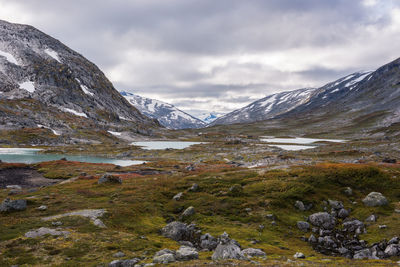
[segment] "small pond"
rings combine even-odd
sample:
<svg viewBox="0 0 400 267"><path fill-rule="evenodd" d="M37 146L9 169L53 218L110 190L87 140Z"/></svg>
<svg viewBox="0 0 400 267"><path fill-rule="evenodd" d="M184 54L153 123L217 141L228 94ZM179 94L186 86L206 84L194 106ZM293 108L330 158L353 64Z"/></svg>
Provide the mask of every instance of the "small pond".
<svg viewBox="0 0 400 267"><path fill-rule="evenodd" d="M284 138L266 137L262 137L259 139L263 142L272 143L274 143L270 145L276 147L286 150L291 151L296 151L315 148L316 146L308 145L317 142L324 142L341 143L346 142L346 140L334 139L326 139L304 138L297 137L293 138ZM277 145L279 144L286 144L284 145Z"/></svg>
<svg viewBox="0 0 400 267"><path fill-rule="evenodd" d="M202 142L198 142L178 141L144 141L140 142L134 142L130 144L134 145L139 146L143 148L144 149L154 150L171 149L184 149L193 145L200 144L202 144Z"/></svg>
<svg viewBox="0 0 400 267"><path fill-rule="evenodd" d="M121 166L128 166L136 164L141 164L145 161L126 160L98 157L94 156L80 155L52 154L43 154L37 153L42 149L22 148L0 148L0 160L4 162L13 163L22 163L29 164L42 162L49 161L60 160L61 158L65 158L70 161L74 161L92 163L104 163L113 164Z"/></svg>

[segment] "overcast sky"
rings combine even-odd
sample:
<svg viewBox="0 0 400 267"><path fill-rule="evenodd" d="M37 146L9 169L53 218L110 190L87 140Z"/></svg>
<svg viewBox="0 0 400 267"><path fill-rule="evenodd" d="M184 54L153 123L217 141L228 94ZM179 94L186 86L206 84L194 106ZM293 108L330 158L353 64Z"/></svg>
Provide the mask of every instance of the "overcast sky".
<svg viewBox="0 0 400 267"><path fill-rule="evenodd" d="M119 91L124 90L174 104L180 108L196 115L201 111L227 112L244 106L255 100L276 92L306 87L317 87L355 71L374 69L400 56L400 1L396 0L222 0L73 0L64 1L44 0L0 0L0 18L12 22L30 24L58 39L96 64L103 70Z"/></svg>

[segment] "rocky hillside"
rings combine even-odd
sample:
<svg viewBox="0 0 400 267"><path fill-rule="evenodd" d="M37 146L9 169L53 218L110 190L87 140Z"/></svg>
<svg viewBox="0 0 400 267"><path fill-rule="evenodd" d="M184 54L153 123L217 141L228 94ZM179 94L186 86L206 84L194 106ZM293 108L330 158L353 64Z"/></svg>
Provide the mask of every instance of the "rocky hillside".
<svg viewBox="0 0 400 267"><path fill-rule="evenodd" d="M315 89L311 88L306 88L293 91L286 92L270 95L262 99L258 100L243 108L236 110L225 115L217 119L210 124L212 125L223 124L246 123L265 120L272 118L291 110L307 102Z"/></svg>
<svg viewBox="0 0 400 267"><path fill-rule="evenodd" d="M112 84L96 65L86 59L57 40L30 26L9 23L5 21L0 21L0 124L2 129L36 128L40 126L47 128L55 129L61 133L73 132L77 127L104 128L112 128L124 127L135 132L148 133L148 129L152 127L158 127L156 122L144 116L127 102L115 89Z"/></svg>
<svg viewBox="0 0 400 267"><path fill-rule="evenodd" d="M151 118L157 119L160 123L162 125L170 129L176 129L199 128L204 127L206 123L180 110L174 106L170 104L157 100L143 97L127 92L121 92L121 96L122 95L135 107L143 114Z"/></svg>

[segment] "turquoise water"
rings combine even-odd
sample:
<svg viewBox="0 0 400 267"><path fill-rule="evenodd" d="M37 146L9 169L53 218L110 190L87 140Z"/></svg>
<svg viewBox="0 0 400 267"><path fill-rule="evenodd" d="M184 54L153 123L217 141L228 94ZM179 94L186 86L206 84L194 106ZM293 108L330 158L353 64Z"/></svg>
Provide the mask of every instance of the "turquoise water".
<svg viewBox="0 0 400 267"><path fill-rule="evenodd" d="M60 154L37 154L40 149L18 148L0 148L0 160L4 162L13 163L24 163L29 164L42 162L49 161L60 160L61 158L65 158L70 161L86 162L91 163L107 163L122 166L128 166L136 164L141 164L145 161L125 160L115 159L99 157L82 155L81 156Z"/></svg>
<svg viewBox="0 0 400 267"><path fill-rule="evenodd" d="M173 149L184 149L192 145L201 144L201 142L197 142L177 141L144 141L142 142L136 142L130 143L133 145L140 146L144 149L156 150L159 149L168 149L166 148Z"/></svg>

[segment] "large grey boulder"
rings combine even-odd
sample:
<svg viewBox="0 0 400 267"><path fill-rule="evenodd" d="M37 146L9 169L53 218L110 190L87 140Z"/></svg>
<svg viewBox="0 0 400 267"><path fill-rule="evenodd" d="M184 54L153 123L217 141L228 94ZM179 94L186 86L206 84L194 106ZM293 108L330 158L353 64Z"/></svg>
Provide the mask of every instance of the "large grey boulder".
<svg viewBox="0 0 400 267"><path fill-rule="evenodd" d="M354 259L378 259L377 257L373 256L371 250L368 248L367 248L354 252L353 260Z"/></svg>
<svg viewBox="0 0 400 267"><path fill-rule="evenodd" d="M175 221L168 224L161 230L161 234L166 237L170 238L176 241L191 241L191 242L196 239L197 232L195 227L196 226L192 224L188 225L184 223L177 221Z"/></svg>
<svg viewBox="0 0 400 267"><path fill-rule="evenodd" d="M120 177L109 174L104 174L100 179L99 177L98 184L111 183L122 184L122 181Z"/></svg>
<svg viewBox="0 0 400 267"><path fill-rule="evenodd" d="M243 254L240 247L236 241L229 238L229 236L225 231L220 237L220 241L212 256L212 260L216 260L233 259L243 260L247 259Z"/></svg>
<svg viewBox="0 0 400 267"><path fill-rule="evenodd" d="M179 261L185 261L189 260L198 259L198 253L196 249L192 247L185 246L181 246L176 252L176 259Z"/></svg>
<svg viewBox="0 0 400 267"><path fill-rule="evenodd" d="M388 204L388 202L385 196L378 192L372 192L368 194L362 201L365 205L371 207L380 206L384 206Z"/></svg>
<svg viewBox="0 0 400 267"><path fill-rule="evenodd" d="M166 264L171 263L176 261L175 255L171 253L165 253L167 254L158 255L160 256L155 256L153 259L153 263L160 264Z"/></svg>
<svg viewBox="0 0 400 267"><path fill-rule="evenodd" d="M0 205L0 212L7 212L18 211L22 211L26 209L27 208L27 204L26 200L21 199L17 200L12 200L8 198L6 198Z"/></svg>
<svg viewBox="0 0 400 267"><path fill-rule="evenodd" d="M207 234L201 235L200 240L200 246L202 249L206 249L210 251L214 250L217 246L218 244L218 240L214 237L208 233L205 233Z"/></svg>
<svg viewBox="0 0 400 267"><path fill-rule="evenodd" d="M356 219L349 221L347 221L342 224L343 228L344 231L353 233L354 232L359 234L362 233L365 227L363 223L360 221Z"/></svg>
<svg viewBox="0 0 400 267"><path fill-rule="evenodd" d="M400 245L398 244L392 244L388 246L387 246L384 252L385 252L385 254L389 257L396 256L400 256Z"/></svg>
<svg viewBox="0 0 400 267"><path fill-rule="evenodd" d="M326 212L320 212L310 215L308 219L311 224L318 227L328 230L332 230L335 226L336 222L335 218L333 216Z"/></svg>
<svg viewBox="0 0 400 267"><path fill-rule="evenodd" d="M262 257L266 256L266 253L260 249L251 248L247 248L247 249L242 250L242 254L245 256L250 257Z"/></svg>

